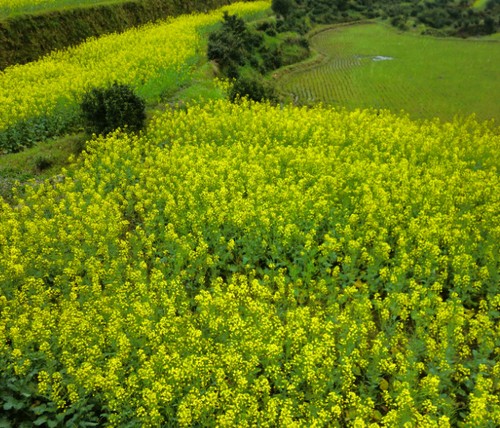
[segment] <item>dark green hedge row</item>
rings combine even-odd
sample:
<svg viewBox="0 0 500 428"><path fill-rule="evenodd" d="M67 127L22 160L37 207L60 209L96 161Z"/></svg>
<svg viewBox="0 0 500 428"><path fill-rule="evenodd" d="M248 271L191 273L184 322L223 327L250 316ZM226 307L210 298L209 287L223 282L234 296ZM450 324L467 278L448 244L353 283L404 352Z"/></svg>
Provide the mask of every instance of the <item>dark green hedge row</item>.
<svg viewBox="0 0 500 428"><path fill-rule="evenodd" d="M37 59L51 51L77 44L89 37L96 37L104 34L123 31L128 28L140 25L167 17L198 11L206 11L237 1L235 0L133 0L120 3L100 5L48 12L43 14L19 16L0 22L0 69L2 70L11 65L18 64L23 64Z"/></svg>

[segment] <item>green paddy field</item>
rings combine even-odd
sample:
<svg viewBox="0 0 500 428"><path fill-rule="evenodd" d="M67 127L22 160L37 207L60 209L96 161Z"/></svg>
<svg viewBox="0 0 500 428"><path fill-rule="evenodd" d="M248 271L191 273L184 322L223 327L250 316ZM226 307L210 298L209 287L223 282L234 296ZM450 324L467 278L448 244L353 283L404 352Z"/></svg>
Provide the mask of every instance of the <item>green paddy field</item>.
<svg viewBox="0 0 500 428"><path fill-rule="evenodd" d="M450 38L444 39L401 32L381 24L365 23L345 26L325 28L310 38L311 45L315 52L314 58L289 69L279 75L277 80L280 89L298 103L309 103L322 102L326 104L351 108L364 108L389 109L396 112L403 110L415 118L426 118L439 117L446 120L475 113L479 119L500 119L500 104L497 99L500 92L500 80L497 73L500 68L500 43L495 40L466 40Z"/></svg>

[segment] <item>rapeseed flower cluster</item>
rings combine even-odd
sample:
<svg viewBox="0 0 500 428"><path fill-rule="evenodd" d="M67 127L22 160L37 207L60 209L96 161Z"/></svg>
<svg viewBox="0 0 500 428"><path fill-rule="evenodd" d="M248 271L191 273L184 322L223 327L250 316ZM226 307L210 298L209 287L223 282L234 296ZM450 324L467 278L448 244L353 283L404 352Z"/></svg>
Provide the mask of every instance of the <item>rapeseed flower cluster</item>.
<svg viewBox="0 0 500 428"><path fill-rule="evenodd" d="M308 426L420 426L497 426L500 422L499 238L500 234L499 130L473 119L443 124L437 121L419 123L386 112L338 111L321 107L306 108L220 101L167 112L156 119L143 137L116 133L94 141L61 182L27 186L12 206L1 202L0 231L0 377L37 390L33 400L55 405L60 413L69 413L85 404L87 417L94 412L108 426Z"/></svg>

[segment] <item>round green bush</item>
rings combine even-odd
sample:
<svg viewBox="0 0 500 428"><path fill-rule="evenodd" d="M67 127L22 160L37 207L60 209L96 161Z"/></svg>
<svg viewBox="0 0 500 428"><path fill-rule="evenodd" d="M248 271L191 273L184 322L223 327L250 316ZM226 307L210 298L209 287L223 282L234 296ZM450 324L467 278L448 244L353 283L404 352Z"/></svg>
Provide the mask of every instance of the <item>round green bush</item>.
<svg viewBox="0 0 500 428"><path fill-rule="evenodd" d="M80 105L85 128L88 133L102 134L105 135L119 128L126 128L133 131L140 131L144 126L145 116L145 101L135 93L131 87L124 84L120 84L115 82L111 86L103 88L93 88L85 94Z"/></svg>
<svg viewBox="0 0 500 428"><path fill-rule="evenodd" d="M247 98L247 99L259 102L267 100L275 104L278 100L278 96L274 87L270 83L265 81L263 78L255 76L242 76L236 79L229 93L229 98L232 103L242 98Z"/></svg>

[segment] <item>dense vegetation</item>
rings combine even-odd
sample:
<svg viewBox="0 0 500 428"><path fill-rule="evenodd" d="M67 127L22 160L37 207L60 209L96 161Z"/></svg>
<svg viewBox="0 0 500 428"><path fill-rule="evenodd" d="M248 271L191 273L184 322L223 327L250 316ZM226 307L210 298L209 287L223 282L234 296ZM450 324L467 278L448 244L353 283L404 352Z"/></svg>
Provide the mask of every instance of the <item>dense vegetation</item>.
<svg viewBox="0 0 500 428"><path fill-rule="evenodd" d="M499 297L500 185L498 172L500 141L497 131L472 120L447 124L429 122L421 124L384 112L327 110L221 102L164 113L141 138L119 134L94 141L76 165L65 172L62 181L25 188L25 195L12 206L1 204L0 239L0 401L11 421L61 418L119 426L366 426L371 423L387 426L496 426L500 421Z"/></svg>
<svg viewBox="0 0 500 428"><path fill-rule="evenodd" d="M252 427L496 427L500 425L500 139L497 125L470 117L443 122L438 119L415 122L408 116L379 109L338 109L317 105L302 107L251 102L238 96L249 93L269 98L260 84L277 67L308 52L302 35L316 23L362 18L377 3L376 18L395 1L284 1L240 3L203 15L191 15L101 38L0 73L0 152L15 151L50 136L81 129L82 108L103 134L124 123L117 120L137 118L136 131L143 127L144 98L152 107L147 127L138 134L119 130L87 142L82 154L50 181L30 181L11 190L8 201L0 198L0 427ZM203 98L176 105L172 93L194 94L201 86L189 86L199 78L236 101ZM37 169L47 169L47 159L38 158ZM271 3L278 17L267 17ZM259 18L251 25L240 16ZM237 79L211 81L215 75Z"/></svg>
<svg viewBox="0 0 500 428"><path fill-rule="evenodd" d="M37 12L44 12L56 9L81 7L83 2L76 0L3 0L0 6L0 19L4 19L19 14L31 14ZM114 0L86 0L84 5L93 5L107 2L111 2Z"/></svg>
<svg viewBox="0 0 500 428"><path fill-rule="evenodd" d="M60 0L28 2L23 0L1 1L0 9L0 71L11 65L31 62L53 51L76 45L91 37L96 37L111 33L125 31L126 29L165 19L172 16L200 11L204 12L234 2L234 0L115 0L81 2L74 0ZM39 13L28 13L39 10Z"/></svg>
<svg viewBox="0 0 500 428"><path fill-rule="evenodd" d="M255 101L267 100L272 101L277 101L278 95L269 79L265 80L264 76L268 73L281 67L298 62L309 56L309 44L306 38L294 32L278 33L274 19L260 21L256 27L249 27L242 18L224 13L222 26L211 33L208 38L207 51L207 58L215 62L221 75L234 80L230 94L230 98L234 101L238 98L246 97Z"/></svg>
<svg viewBox="0 0 500 428"><path fill-rule="evenodd" d="M412 27L421 27L422 32L441 35L475 36L496 33L500 28L500 0L489 0L484 8L473 8L473 1L461 0L440 0L432 1L424 0L410 1L382 0L273 0L273 7L278 13L285 10L283 26L310 29L310 22L315 23L328 24L370 18L381 18L389 20L392 24L403 30Z"/></svg>
<svg viewBox="0 0 500 428"><path fill-rule="evenodd" d="M127 85L115 83L107 87L99 88L93 88L84 95L80 106L87 134L105 135L120 128L129 130L133 132L138 132L143 129L146 117L145 108L145 101L133 91L133 89Z"/></svg>

